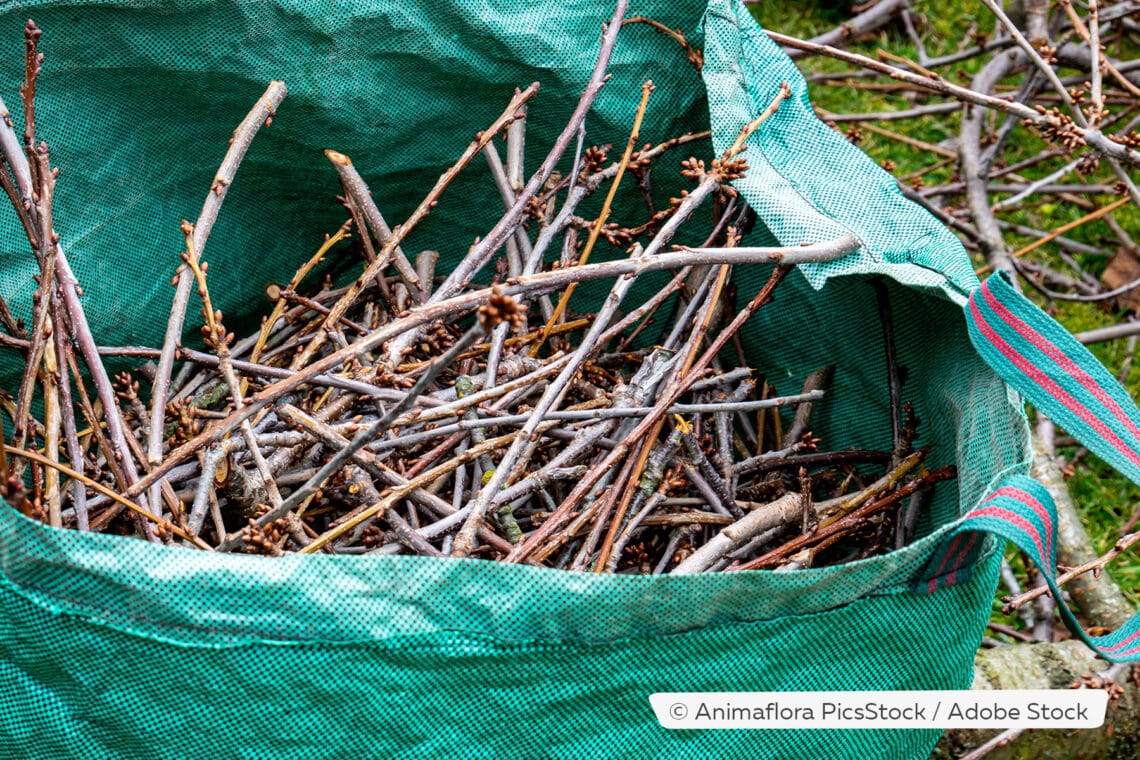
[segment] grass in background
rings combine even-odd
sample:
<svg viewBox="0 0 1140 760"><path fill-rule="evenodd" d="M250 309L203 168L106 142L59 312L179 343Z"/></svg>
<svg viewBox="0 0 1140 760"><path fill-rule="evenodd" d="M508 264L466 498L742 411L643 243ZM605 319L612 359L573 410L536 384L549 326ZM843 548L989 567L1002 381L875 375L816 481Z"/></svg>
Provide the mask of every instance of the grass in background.
<svg viewBox="0 0 1140 760"><path fill-rule="evenodd" d="M1081 458L1067 484L1098 552L1107 551L1115 542L1122 527L1140 505L1140 489L1092 454ZM926 19L920 31L930 57L955 52L962 41L979 34L992 35L995 21L982 5L964 0L917 1L912 8ZM900 110L942 99L935 96L914 98L912 94L865 86L869 83L886 81L882 78L849 80L844 86L808 80L812 102L819 108L838 113ZM796 13L789 13L790 3L767 0L750 5L751 12L763 27L806 38L832 29L848 17L849 3L821 0L794 3ZM864 129L858 146L899 178L924 169L944 158ZM953 150L959 129L959 112L916 120L873 122L874 126ZM1087 211L1049 196L1036 196L1031 206L1000 218L1046 231L1082 217ZM1096 304L1057 301L1051 313L1072 332L1118 323L1124 314ZM917 51L901 26L882 29L868 42L849 46L852 50L874 58L878 48L917 60ZM1140 603L1140 558L1133 552L1117 559L1108 569L1133 604ZM1047 145L1025 128L1019 128L1005 153L1008 164L1037 154ZM1125 362L1126 339L1089 346L1096 357L1115 374ZM1067 237L1101 247L1113 237L1105 222L1099 220L1074 229ZM965 85L987 60L980 57L942 68L941 73L951 80ZM797 61L805 75L853 70L851 66L834 60L816 57ZM1031 259L1062 271L1066 270L1054 247L1048 244L1030 254ZM1126 206L1113 215L1126 230L1140 230L1140 214L1134 206ZM927 186L951 182L957 166L953 163L923 175ZM1108 262L1105 256L1086 255L1075 257L1085 270L1099 277ZM1050 159L1025 173L1032 178L1058 169L1068 158ZM1124 381L1133 398L1140 398L1140 371L1133 370ZM1090 182L1112 184L1115 180L1104 166ZM1017 626L1019 622L1000 613L1000 603L995 599L995 620ZM1007 243L1015 248L1032 240L1007 234ZM1044 307L1044 299L1029 287L1026 293ZM1059 452L1068 459L1075 453L1076 447L1064 447ZM1112 196L1093 197L1098 206L1112 201ZM996 126L1002 117L990 111L989 117ZM1020 572L1020 561L1011 550L1011 560ZM839 124L843 131L858 124ZM976 265L985 263L975 254ZM1002 586L997 596L1006 594Z"/></svg>

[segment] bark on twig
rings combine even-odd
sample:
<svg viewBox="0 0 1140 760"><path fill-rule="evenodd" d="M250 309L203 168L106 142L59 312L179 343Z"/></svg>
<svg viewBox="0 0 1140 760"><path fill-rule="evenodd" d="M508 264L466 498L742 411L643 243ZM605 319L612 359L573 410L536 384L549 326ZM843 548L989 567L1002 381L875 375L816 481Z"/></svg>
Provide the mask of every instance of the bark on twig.
<svg viewBox="0 0 1140 760"><path fill-rule="evenodd" d="M235 130L228 148L194 225L193 243L199 255L203 253L224 199L242 161L259 129L273 117L288 91L283 82L275 81L270 83L265 92ZM182 336L185 316L194 279L189 269L183 266L179 268L176 276L175 293L153 385L151 416L151 426L147 441L147 457L152 466L158 465L162 458L165 412L169 391L169 384L177 349ZM159 491L157 480L149 492L150 501L157 503Z"/></svg>

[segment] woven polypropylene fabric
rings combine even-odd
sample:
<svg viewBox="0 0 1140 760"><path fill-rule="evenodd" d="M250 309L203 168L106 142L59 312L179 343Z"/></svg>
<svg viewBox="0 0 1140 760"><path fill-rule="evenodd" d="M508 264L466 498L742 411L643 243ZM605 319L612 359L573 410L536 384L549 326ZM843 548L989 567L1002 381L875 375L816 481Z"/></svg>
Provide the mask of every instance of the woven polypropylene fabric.
<svg viewBox="0 0 1140 760"><path fill-rule="evenodd" d="M634 578L562 572L474 561L437 562L414 557L376 558L291 557L275 561L239 556L214 557L96 535L67 535L33 524L6 508L0 512L0 743L6 758L269 758L416 757L571 758L594 757L925 757L938 731L668 731L656 724L647 696L656 691L968 688L1001 557L992 551L973 580L929 597L911 593L908 583L917 568L875 569L876 563L862 563L818 595L812 588L820 573L801 573L774 587L771 574L747 573L691 578Z"/></svg>
<svg viewBox="0 0 1140 760"><path fill-rule="evenodd" d="M1006 538L1015 545L1041 569L1041 575L1057 602L1057 611L1067 627L1105 660L1120 663L1140 661L1140 613L1134 615L1115 630L1095 637L1086 633L1063 597L1057 581L1056 565L1057 545L1055 538L1057 515L1053 499L1045 487L1030 477L1018 475L1007 478L987 500L970 512L948 540L945 551L936 552L928 569L927 588L934 588L945 582L953 583L956 567L976 544L980 534L992 533Z"/></svg>
<svg viewBox="0 0 1140 760"><path fill-rule="evenodd" d="M984 497L1002 475L1024 470L1027 432L1019 401L975 352L967 350L960 338L964 323L960 308L979 283L957 237L904 197L893 178L842 136L814 117L806 83L790 59L755 25L742 4L728 0L712 0L705 18L705 78L715 146L721 151L734 140L740 129L771 103L782 83L788 83L793 94L747 142L748 173L736 185L778 243L788 245L822 241L853 233L864 245L856 254L828 264L802 266L792 286L794 304L762 311L741 331L751 345L786 372L789 382L825 364L837 365L831 388L837 403L822 405L812 420L824 432L838 431L854 445L875 446L888 439L889 400L883 378L883 350L874 294L864 279L881 274L900 286L890 290L898 351L911 379L903 391L923 419L924 440L932 445L931 461L958 465L958 495L944 489L929 514L927 529L953 520Z"/></svg>
<svg viewBox="0 0 1140 760"><path fill-rule="evenodd" d="M178 221L196 218L234 129L273 78L283 80L290 91L270 128L259 132L237 175L203 256L211 262L212 298L226 314L264 312L266 284L287 278L345 218L335 199L341 187L323 151L331 147L351 157L393 225L409 215L438 177L506 106L516 88L538 81L542 88L527 117L528 156L543 155L571 114L596 59L602 26L613 10L597 0L552 3L461 0L332 2L316 0L96 0L82 3L50 1L0 5L0 39L12 43L0 53L0 90L19 125L23 24L31 14L44 32L41 47L45 54L36 112L38 138L47 141L60 172L53 217L63 248L85 290L84 307L101 343L155 345L163 336L183 240ZM646 116L645 139L665 139L708 124L699 74L651 27L635 24L624 30L610 70L614 77L597 99L587 127L592 138L614 141L627 137L642 82L651 78L658 86ZM478 166L458 177L428 220L410 234L406 249L436 248L452 264L502 215L501 201L487 172ZM17 313L29 312L35 262L13 213L0 218L0 291ZM697 3L645 0L630 10L682 29L696 30L703 8Z"/></svg>
<svg viewBox="0 0 1140 760"><path fill-rule="evenodd" d="M113 537L53 531L0 508L0 757L243 757L925 757L938 735L929 731L665 731L654 720L647 696L654 691L965 688L990 605L1001 557L993 541L984 546L968 580L925 597L911 590L943 534L1005 474L1025 470L1026 428L1015 398L969 346L961 305L975 282L962 247L926 213L906 202L876 164L813 117L802 77L737 3L655 0L630 9L681 31L707 54L702 79L672 40L641 24L622 29L609 82L586 124L591 141L624 139L645 78L656 82L642 139L658 140L710 124L720 148L788 82L795 95L749 141L750 174L738 187L764 223L747 243L774 238L792 245L855 232L865 246L847 262L798 270L742 333L751 362L784 392L826 363L837 366L828 401L817 408L813 424L830 445L884 448L890 438L883 344L868 276L888 277L900 359L934 464L956 463L960 480L939 486L916 543L899 552L837 568L667 578L581 575L472 561L453 562L409 557L290 557L272 560L196 553ZM206 250L216 301L230 315L259 312L264 284L287 276L341 220L332 201L338 185L320 150L331 147L351 155L391 221L402 219L473 134L498 115L514 88L538 79L544 87L528 113L528 155L543 155L590 75L609 1L559 2L123 2L21 3L0 12L0 39L15 39L29 13L45 31L39 126L61 168L56 225L87 295L84 301L100 343L155 343L165 327L181 217L194 219L231 130L271 79L284 79L291 91L270 128L256 137ZM453 264L501 211L488 178L467 171L406 248L437 248ZM4 217L1 289L18 313L28 309L32 263L12 219ZM762 281L766 269L733 273L742 292ZM0 90L13 94L19 82L12 66L0 71ZM707 141L685 152L711 159Z"/></svg>

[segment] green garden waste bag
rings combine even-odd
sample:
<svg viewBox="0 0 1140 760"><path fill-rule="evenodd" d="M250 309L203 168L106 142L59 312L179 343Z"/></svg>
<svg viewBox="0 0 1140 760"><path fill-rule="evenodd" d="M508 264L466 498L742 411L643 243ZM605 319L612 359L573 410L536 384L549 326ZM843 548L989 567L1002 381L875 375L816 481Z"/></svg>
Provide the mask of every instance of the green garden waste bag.
<svg viewBox="0 0 1140 760"><path fill-rule="evenodd" d="M0 506L0 758L704 758L926 758L938 730L676 731L659 727L647 697L657 691L967 689L998 578L1004 538L1040 548L1048 563L1048 501L1028 479L1028 433L1019 394L1054 397L1074 373L1058 360L1052 387L1015 361L1018 333L996 348L992 301L1039 318L1008 292L979 303L979 284L957 239L899 193L892 177L812 114L804 80L738 1L643 0L628 9L682 31L706 57L699 72L673 40L640 23L621 30L608 82L586 122L589 141L628 135L642 81L656 83L641 138L652 141L711 126L713 139L689 146L697 157L713 157L789 83L794 95L748 141L749 174L736 185L762 222L744 244L817 242L852 233L863 243L858 252L829 264L800 266L781 287L779 308L762 310L742 332L752 363L772 377L800 377L827 363L837 367L829 402L816 410L813 427L838 446L882 447L890 439L881 337L870 277L886 279L896 317L896 343L932 462L956 464L959 478L941 489L920 524L921 539L898 552L834 568L671 577L607 576L475 561L396 556L221 556L118 537L49 529ZM476 131L491 123L517 87L542 83L528 114L528 147L543 154L568 118L589 76L612 4L601 0L516 1L100 0L85 3L17 2L0 7L0 45L18 62L21 28L30 15L45 32L37 123L61 169L54 217L100 345L158 344L165 328L182 241L177 221L196 215L233 128L272 79L285 80L290 94L247 155L209 242L212 290L228 320L262 312L265 285L284 280L342 220L331 200L340 187L322 152L329 147L351 156L390 220L403 219ZM499 198L477 172L463 173L404 247L440 249L444 272L502 214ZM34 261L10 212L0 220L0 291L18 314L29 311ZM1133 656L1132 630L1096 643L1112 655ZM13 106L20 72L10 64L0 69L0 91ZM4 356L0 378L13 388L13 358ZM1136 408L1114 396L1126 419ZM1065 425L1067 401L1053 410Z"/></svg>

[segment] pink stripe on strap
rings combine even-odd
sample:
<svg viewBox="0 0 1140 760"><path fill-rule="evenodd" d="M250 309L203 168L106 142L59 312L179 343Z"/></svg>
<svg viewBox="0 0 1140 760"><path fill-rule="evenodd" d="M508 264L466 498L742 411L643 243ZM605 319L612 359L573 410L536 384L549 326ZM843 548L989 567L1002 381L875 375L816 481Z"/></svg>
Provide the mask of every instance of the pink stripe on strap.
<svg viewBox="0 0 1140 760"><path fill-rule="evenodd" d="M1019 353L1014 350L983 318L975 300L971 299L969 304L975 323L989 341L1012 363L1071 411L1075 415L1096 431L1135 465L1140 467L1140 456L1120 439L1115 433L1078 401Z"/></svg>
<svg viewBox="0 0 1140 760"><path fill-rule="evenodd" d="M1005 508L997 506L984 506L969 513L968 517L990 516L1010 522L1018 526L1032 538L1042 559L1047 561L1048 555L1044 553L1041 537L1034 525L1020 515Z"/></svg>
<svg viewBox="0 0 1140 760"><path fill-rule="evenodd" d="M1140 631L1137 631L1120 642L1110 647L1101 647L1102 650L1108 652L1114 652L1123 647L1140 638Z"/></svg>
<svg viewBox="0 0 1140 760"><path fill-rule="evenodd" d="M1140 652L1140 646L1136 646L1123 652L1113 652L1112 655L1119 657L1123 657L1131 655ZM1111 650L1102 650L1107 652Z"/></svg>
<svg viewBox="0 0 1140 760"><path fill-rule="evenodd" d="M1044 557L1049 558L1053 539L1053 530L1052 519L1047 510L1042 504L1025 491L1009 486L1005 486L994 492L985 503L989 502L999 497L1007 497L1017 500L1034 511L1041 519L1044 525L1046 540Z"/></svg>
<svg viewBox="0 0 1140 760"><path fill-rule="evenodd" d="M988 281L982 287L983 294L988 304L1002 319L1013 327L1020 335L1049 356L1112 412L1115 417L1136 437L1140 439L1140 429L1109 394L1082 368L1074 362L1054 344L1014 314L996 298L988 286Z"/></svg>
<svg viewBox="0 0 1140 760"><path fill-rule="evenodd" d="M937 580L942 574L951 556L953 556L957 547L961 540L962 534L959 534L954 537L939 566L935 573L935 577L931 579L928 585L928 593L934 592L937 587Z"/></svg>
<svg viewBox="0 0 1140 760"><path fill-rule="evenodd" d="M968 540L965 545L959 553L953 564L952 569L947 578L946 585L951 586L955 584L957 573L961 570L963 561L977 539L978 533L975 531L971 531Z"/></svg>

